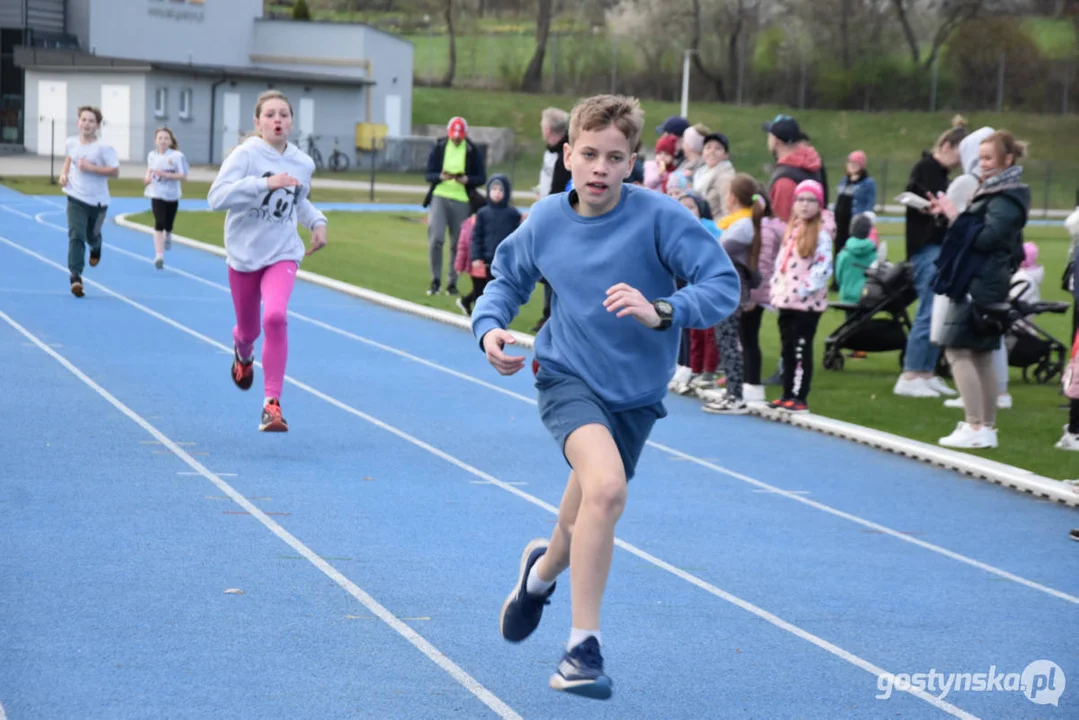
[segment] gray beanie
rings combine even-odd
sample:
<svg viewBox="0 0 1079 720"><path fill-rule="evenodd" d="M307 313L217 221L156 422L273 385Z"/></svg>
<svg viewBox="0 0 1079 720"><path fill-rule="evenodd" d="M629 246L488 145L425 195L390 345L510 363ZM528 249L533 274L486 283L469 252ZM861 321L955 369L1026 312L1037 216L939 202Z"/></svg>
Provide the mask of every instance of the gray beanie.
<svg viewBox="0 0 1079 720"><path fill-rule="evenodd" d="M852 219L850 227L850 236L855 238L864 239L868 238L873 226L872 219L865 213L860 213Z"/></svg>

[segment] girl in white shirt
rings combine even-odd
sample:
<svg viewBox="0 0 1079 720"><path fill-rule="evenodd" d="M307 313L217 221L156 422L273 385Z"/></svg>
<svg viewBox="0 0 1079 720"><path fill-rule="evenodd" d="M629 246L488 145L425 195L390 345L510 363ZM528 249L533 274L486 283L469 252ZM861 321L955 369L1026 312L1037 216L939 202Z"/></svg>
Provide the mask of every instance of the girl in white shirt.
<svg viewBox="0 0 1079 720"><path fill-rule="evenodd" d="M164 263L163 252L171 248L171 236L181 194L181 182L187 178L189 168L186 158L178 149L178 143L172 131L165 126L155 131L154 140L155 148L147 156L147 171L144 178L146 187L144 195L152 199L152 207L155 220L154 242L155 248L155 267L162 270Z"/></svg>
<svg viewBox="0 0 1079 720"><path fill-rule="evenodd" d="M327 240L327 219L308 199L314 166L312 159L287 140L293 127L293 108L284 94L270 90L259 95L255 110L256 132L228 155L209 191L208 200L212 210L226 209L225 238L229 279L237 321L233 330L234 358L230 369L234 384L246 391L253 383L254 342L260 334L260 301L264 306L261 323L265 336L263 355L265 397L259 431L287 432L280 404L287 357L287 307L300 261L323 247ZM298 221L311 230L311 246L307 252L297 231Z"/></svg>

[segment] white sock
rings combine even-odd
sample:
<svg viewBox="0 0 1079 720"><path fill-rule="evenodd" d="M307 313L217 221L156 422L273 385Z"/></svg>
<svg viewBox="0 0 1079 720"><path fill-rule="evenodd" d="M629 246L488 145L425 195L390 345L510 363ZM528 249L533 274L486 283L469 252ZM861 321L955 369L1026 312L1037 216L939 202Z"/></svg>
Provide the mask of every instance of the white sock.
<svg viewBox="0 0 1079 720"><path fill-rule="evenodd" d="M264 400L264 406L269 404L271 401L272 400L277 400L274 398L266 397Z"/></svg>
<svg viewBox="0 0 1079 720"><path fill-rule="evenodd" d="M538 575L537 569L539 564L537 561L532 567L526 580L526 592L532 595L540 595L546 593L554 583L556 581L543 581Z"/></svg>
<svg viewBox="0 0 1079 720"><path fill-rule="evenodd" d="M571 649L591 636L595 637L598 643L602 646L601 634L599 630L583 630L572 627L571 632L570 639L567 645L567 651Z"/></svg>

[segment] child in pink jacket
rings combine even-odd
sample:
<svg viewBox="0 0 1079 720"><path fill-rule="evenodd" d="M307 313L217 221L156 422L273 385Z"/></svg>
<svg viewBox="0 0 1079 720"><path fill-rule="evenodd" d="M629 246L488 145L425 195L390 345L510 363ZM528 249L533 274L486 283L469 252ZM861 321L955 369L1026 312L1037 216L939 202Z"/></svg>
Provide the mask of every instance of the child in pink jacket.
<svg viewBox="0 0 1079 720"><path fill-rule="evenodd" d="M813 369L813 343L820 318L828 306L828 287L832 272L832 247L835 230L834 215L824 207L823 187L817 181L807 180L796 185L791 217L777 257L771 285L771 304L779 313L783 366L783 396L769 404L771 408L793 412L808 412L807 401Z"/></svg>

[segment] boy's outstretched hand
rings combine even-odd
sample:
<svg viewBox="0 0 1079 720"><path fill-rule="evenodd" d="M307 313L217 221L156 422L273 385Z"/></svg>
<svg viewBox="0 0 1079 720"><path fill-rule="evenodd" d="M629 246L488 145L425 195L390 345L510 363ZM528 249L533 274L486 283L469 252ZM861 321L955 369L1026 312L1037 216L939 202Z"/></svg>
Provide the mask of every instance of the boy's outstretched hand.
<svg viewBox="0 0 1079 720"><path fill-rule="evenodd" d="M657 328L660 324L661 320L653 305L639 291L624 283L619 283L608 289L604 305L609 312L618 311L617 317L621 318L628 315L633 317L648 328Z"/></svg>
<svg viewBox="0 0 1079 720"><path fill-rule="evenodd" d="M525 358L521 356L509 356L502 351L505 344L515 344L516 340L510 331L497 328L487 332L484 336L482 342L486 357L491 364L502 375L511 375L522 369Z"/></svg>

